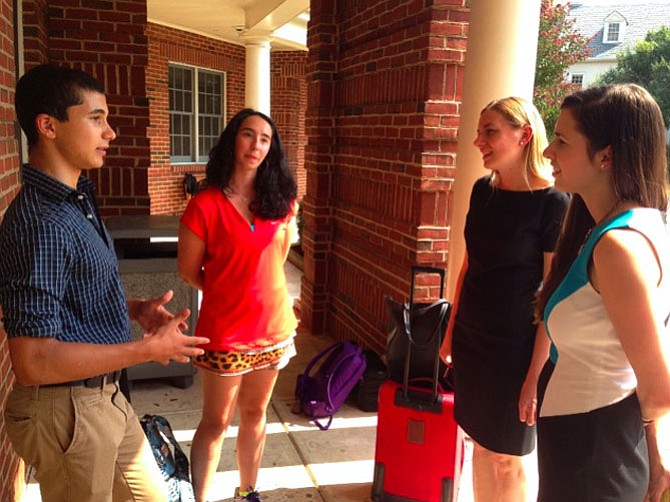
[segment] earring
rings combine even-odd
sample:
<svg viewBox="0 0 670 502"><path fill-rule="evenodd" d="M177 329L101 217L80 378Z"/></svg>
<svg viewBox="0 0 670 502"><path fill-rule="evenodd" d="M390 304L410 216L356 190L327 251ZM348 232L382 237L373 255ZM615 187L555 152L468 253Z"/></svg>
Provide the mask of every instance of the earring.
<svg viewBox="0 0 670 502"><path fill-rule="evenodd" d="M525 144L525 143L522 139L519 143L520 146L524 146Z"/></svg>

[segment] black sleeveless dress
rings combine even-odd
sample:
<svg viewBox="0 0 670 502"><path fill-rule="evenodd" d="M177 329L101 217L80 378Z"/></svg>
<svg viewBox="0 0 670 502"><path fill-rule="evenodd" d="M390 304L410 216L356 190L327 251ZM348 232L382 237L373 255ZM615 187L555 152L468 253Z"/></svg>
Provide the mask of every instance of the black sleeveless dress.
<svg viewBox="0 0 670 502"><path fill-rule="evenodd" d="M509 191L493 188L488 176L475 181L465 226L468 266L462 287L454 327L452 349L455 395L455 418L466 433L480 445L494 452L515 455L524 455L531 452L535 445L535 429L518 420L518 399L532 356L536 327L533 321L534 297L542 281L544 253L554 250L569 200L569 196L552 188L529 191Z"/></svg>

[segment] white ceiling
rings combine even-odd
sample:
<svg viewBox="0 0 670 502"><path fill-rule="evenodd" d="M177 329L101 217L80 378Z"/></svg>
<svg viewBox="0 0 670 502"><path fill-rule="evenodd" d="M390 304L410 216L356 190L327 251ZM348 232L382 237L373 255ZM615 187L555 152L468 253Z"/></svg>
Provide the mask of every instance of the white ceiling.
<svg viewBox="0 0 670 502"><path fill-rule="evenodd" d="M147 0L148 21L233 43L243 45L245 37L267 36L271 38L272 48L276 50L306 50L306 41L307 23L309 19L309 0Z"/></svg>

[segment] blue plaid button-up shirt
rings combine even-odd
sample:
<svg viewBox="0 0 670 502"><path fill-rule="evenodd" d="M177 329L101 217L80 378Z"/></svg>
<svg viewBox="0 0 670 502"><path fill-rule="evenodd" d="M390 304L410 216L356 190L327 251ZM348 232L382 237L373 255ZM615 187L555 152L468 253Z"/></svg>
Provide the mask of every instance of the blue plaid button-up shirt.
<svg viewBox="0 0 670 502"><path fill-rule="evenodd" d="M93 182L80 176L76 190L26 164L22 170L23 187L8 209L0 226L0 301L4 314L4 326L10 338L23 336L56 338L61 341L108 344L130 341L130 324L125 296L111 239L100 220L95 199Z"/></svg>

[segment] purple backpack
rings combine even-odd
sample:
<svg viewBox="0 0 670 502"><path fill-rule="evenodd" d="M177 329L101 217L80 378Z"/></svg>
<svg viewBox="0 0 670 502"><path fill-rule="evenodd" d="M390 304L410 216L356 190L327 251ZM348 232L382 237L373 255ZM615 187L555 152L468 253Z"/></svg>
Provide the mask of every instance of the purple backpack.
<svg viewBox="0 0 670 502"><path fill-rule="evenodd" d="M308 364L303 374L298 375L295 392L298 409L293 411L307 414L321 430L326 430L330 427L334 413L338 410L354 387L359 381L366 367L366 361L362 349L355 342L341 341L333 344L314 357ZM330 419L325 426L317 419L326 418ZM312 370L320 363L318 367L312 374Z"/></svg>

